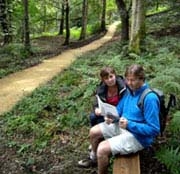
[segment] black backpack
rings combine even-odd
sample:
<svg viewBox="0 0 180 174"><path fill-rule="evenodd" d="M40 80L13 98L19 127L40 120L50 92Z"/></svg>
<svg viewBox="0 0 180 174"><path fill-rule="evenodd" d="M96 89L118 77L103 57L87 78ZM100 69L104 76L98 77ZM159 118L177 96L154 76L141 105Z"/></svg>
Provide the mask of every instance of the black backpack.
<svg viewBox="0 0 180 174"><path fill-rule="evenodd" d="M158 89L154 88L153 89L149 88L148 88L144 90L140 97L138 102L138 106L142 111L143 113L143 107L144 109L143 102L144 104L144 99L148 93L153 92L157 95L160 103L159 122L160 120L160 132L161 136L163 136L163 132L164 132L166 126L167 118L170 108L170 107L174 107L176 104L176 100L175 95L171 94L170 93L169 100L167 105L166 107L165 101L165 97L162 91Z"/></svg>

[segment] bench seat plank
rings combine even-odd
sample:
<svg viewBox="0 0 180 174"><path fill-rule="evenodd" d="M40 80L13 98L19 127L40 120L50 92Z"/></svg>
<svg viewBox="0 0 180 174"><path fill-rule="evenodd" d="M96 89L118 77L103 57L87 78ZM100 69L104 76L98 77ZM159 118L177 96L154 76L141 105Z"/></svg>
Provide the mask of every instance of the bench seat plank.
<svg viewBox="0 0 180 174"><path fill-rule="evenodd" d="M119 155L116 157L115 157L113 165L113 174L140 174L140 164L139 155L137 152L136 154L124 155Z"/></svg>

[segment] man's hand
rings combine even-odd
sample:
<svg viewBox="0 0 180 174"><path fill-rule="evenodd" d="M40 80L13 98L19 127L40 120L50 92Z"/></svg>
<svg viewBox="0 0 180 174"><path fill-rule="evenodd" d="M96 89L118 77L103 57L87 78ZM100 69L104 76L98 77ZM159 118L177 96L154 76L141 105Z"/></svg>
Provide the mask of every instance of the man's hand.
<svg viewBox="0 0 180 174"><path fill-rule="evenodd" d="M114 119L112 119L106 116L107 117L104 117L105 122L108 124L109 124L113 123Z"/></svg>
<svg viewBox="0 0 180 174"><path fill-rule="evenodd" d="M128 122L128 120L126 118L122 117L121 117L119 121L119 124L120 128L126 129Z"/></svg>
<svg viewBox="0 0 180 174"><path fill-rule="evenodd" d="M105 118L105 122L108 124L115 123L113 122L118 122L119 120L120 119L112 115L113 114L108 112Z"/></svg>

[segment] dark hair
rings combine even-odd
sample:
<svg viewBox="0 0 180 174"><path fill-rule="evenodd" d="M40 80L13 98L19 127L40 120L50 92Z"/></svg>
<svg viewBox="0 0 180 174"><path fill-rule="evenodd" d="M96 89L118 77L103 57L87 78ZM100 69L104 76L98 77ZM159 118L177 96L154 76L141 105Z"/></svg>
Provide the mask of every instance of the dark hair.
<svg viewBox="0 0 180 174"><path fill-rule="evenodd" d="M145 75L144 68L140 65L134 64L126 68L125 75L126 78L128 75L135 75L133 76L138 77L138 79L146 80L145 79Z"/></svg>
<svg viewBox="0 0 180 174"><path fill-rule="evenodd" d="M116 74L115 70L111 67L105 67L101 69L100 73L100 77L103 78L107 77L109 74L115 74L116 76Z"/></svg>

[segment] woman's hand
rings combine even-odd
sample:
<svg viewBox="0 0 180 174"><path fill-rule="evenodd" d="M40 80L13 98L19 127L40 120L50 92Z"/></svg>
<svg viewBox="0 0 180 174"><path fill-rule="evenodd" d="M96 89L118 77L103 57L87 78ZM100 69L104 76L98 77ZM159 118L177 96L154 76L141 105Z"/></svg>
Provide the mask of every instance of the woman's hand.
<svg viewBox="0 0 180 174"><path fill-rule="evenodd" d="M95 108L95 113L97 116L101 115L101 111L100 108Z"/></svg>

